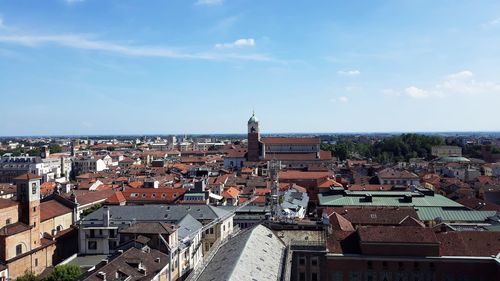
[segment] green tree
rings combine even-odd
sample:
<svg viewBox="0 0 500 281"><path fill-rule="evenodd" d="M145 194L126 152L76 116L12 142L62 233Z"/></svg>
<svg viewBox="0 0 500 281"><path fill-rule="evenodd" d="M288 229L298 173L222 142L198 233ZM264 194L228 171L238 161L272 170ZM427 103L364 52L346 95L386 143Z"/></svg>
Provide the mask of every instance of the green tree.
<svg viewBox="0 0 500 281"><path fill-rule="evenodd" d="M60 153L62 150L60 145L56 143L52 143L49 145L50 153Z"/></svg>
<svg viewBox="0 0 500 281"><path fill-rule="evenodd" d="M18 281L40 281L42 280L30 271L25 271L24 275L21 276L16 279Z"/></svg>
<svg viewBox="0 0 500 281"><path fill-rule="evenodd" d="M43 279L43 281L72 281L77 280L81 273L79 266L70 264L66 264L64 265L56 266L53 271L50 275Z"/></svg>

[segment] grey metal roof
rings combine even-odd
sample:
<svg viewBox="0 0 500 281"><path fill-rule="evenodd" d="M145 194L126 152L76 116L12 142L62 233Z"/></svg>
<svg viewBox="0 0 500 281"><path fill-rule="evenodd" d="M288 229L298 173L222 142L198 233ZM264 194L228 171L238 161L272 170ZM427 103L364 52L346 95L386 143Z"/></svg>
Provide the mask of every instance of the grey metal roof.
<svg viewBox="0 0 500 281"><path fill-rule="evenodd" d="M197 232L198 231L203 227L201 223L194 218L189 214L187 214L182 220L178 222L179 227L178 232L179 241Z"/></svg>
<svg viewBox="0 0 500 281"><path fill-rule="evenodd" d="M309 200L307 193L298 191L294 189L289 189L284 193L283 198L283 203L282 201L281 206L284 210L285 209L297 210L301 208L307 208L307 207Z"/></svg>
<svg viewBox="0 0 500 281"><path fill-rule="evenodd" d="M210 205L127 205L123 206L107 206L110 213L110 221L113 223L135 221L135 222L144 221L171 222L176 223L184 218L188 214L198 221L210 221L221 218L231 213L227 211ZM103 215L106 211L106 207L103 207L90 214L81 220L83 225L88 225L93 221L102 221Z"/></svg>
<svg viewBox="0 0 500 281"><path fill-rule="evenodd" d="M263 225L259 225L249 229L236 236L223 245L208 264L197 280L200 281L207 281L232 280L236 281L247 280L257 280L261 281L270 280L279 280L281 273L285 244L270 230Z"/></svg>

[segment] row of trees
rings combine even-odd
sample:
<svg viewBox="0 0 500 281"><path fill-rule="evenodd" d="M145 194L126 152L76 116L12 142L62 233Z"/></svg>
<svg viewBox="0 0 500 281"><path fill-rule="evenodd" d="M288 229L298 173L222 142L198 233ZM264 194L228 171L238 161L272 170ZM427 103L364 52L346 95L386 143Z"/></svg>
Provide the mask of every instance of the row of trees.
<svg viewBox="0 0 500 281"><path fill-rule="evenodd" d="M34 148L30 149L22 148L18 148L10 150L0 150L0 156L6 153L11 153L13 157L14 156L19 156L23 154L27 154L30 156L40 156L41 152L41 150L40 146L35 146ZM60 145L55 143L53 143L49 144L50 153L58 153L62 151L62 149Z"/></svg>
<svg viewBox="0 0 500 281"><path fill-rule="evenodd" d="M77 280L81 273L79 266L68 264L56 266L51 274L46 277L42 278L37 276L30 272L26 272L23 276L17 278L16 281L72 281Z"/></svg>
<svg viewBox="0 0 500 281"><path fill-rule="evenodd" d="M322 144L322 149L331 151L333 155L341 160L345 160L349 158L370 158L375 161L381 163L388 163L400 161L407 161L411 158L431 158L431 146L440 145L444 144L444 140L440 137L415 134L403 134L398 136L393 136L382 139L373 143L369 142L361 142L353 140L342 140L334 144Z"/></svg>

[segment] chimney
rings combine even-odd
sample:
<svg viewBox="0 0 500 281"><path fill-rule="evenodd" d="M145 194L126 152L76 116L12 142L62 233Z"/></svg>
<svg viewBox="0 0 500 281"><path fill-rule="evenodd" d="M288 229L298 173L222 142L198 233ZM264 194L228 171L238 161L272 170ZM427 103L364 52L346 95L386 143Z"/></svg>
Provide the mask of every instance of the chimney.
<svg viewBox="0 0 500 281"><path fill-rule="evenodd" d="M103 217L103 223L105 226L109 226L110 220L110 214L108 206L104 206L103 209L104 210Z"/></svg>
<svg viewBox="0 0 500 281"><path fill-rule="evenodd" d="M106 281L106 273L105 273L101 271L102 272L98 272L97 274L97 278L98 277L104 281Z"/></svg>
<svg viewBox="0 0 500 281"><path fill-rule="evenodd" d="M405 194L403 200L403 202L407 203L411 203L412 201L412 195L410 194Z"/></svg>
<svg viewBox="0 0 500 281"><path fill-rule="evenodd" d="M373 198L371 194L370 193L366 193L364 198L365 200L365 202L373 202Z"/></svg>

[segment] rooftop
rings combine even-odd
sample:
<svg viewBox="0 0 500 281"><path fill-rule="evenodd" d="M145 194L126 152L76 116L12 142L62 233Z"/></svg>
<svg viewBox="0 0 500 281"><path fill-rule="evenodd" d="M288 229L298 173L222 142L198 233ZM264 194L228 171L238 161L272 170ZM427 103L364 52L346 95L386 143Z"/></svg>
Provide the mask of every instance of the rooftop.
<svg viewBox="0 0 500 281"><path fill-rule="evenodd" d="M281 275L281 271L285 246L281 240L269 229L261 225L255 227L247 230L236 236L223 245L208 264L200 276L197 280L201 281L224 280L232 280L236 281L243 280L259 280L279 280Z"/></svg>

